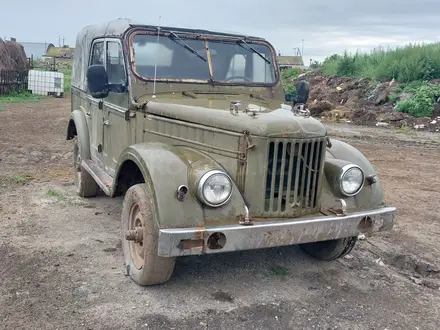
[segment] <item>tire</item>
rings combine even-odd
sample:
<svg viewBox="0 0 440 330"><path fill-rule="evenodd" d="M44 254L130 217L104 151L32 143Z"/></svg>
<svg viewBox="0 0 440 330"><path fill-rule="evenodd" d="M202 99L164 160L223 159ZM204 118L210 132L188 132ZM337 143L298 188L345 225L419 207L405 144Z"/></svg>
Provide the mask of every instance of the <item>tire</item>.
<svg viewBox="0 0 440 330"><path fill-rule="evenodd" d="M304 252L319 260L330 261L338 259L346 255L351 252L355 245L357 241L357 237L349 237L335 240L315 242L311 243L301 244L300 247Z"/></svg>
<svg viewBox="0 0 440 330"><path fill-rule="evenodd" d="M74 182L76 189L77 194L82 197L93 197L99 194L99 187L93 178L86 170L82 169L81 162L82 161L80 144L76 136L73 142L73 164L74 178Z"/></svg>
<svg viewBox="0 0 440 330"><path fill-rule="evenodd" d="M127 191L125 195L122 209L123 249L127 273L134 282L142 286L148 286L162 284L168 281L171 277L174 270L176 257L162 257L158 256L158 235L159 231L157 223L157 214L151 190L148 184L143 183L132 186ZM142 231L137 238L142 238L142 242L139 243L134 240L128 240L126 234L127 231L136 229L134 227L142 227Z"/></svg>

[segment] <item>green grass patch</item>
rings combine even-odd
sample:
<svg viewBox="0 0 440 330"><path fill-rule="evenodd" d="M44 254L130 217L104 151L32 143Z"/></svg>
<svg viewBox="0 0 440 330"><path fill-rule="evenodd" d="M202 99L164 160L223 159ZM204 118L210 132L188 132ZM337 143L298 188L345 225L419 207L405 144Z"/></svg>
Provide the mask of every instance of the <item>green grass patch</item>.
<svg viewBox="0 0 440 330"><path fill-rule="evenodd" d="M32 180L33 180L33 176L29 174L26 174L22 175L17 175L10 177L10 181L17 184L24 184Z"/></svg>
<svg viewBox="0 0 440 330"><path fill-rule="evenodd" d="M66 94L71 92L71 78L72 68L70 67L66 67L64 68L60 68L58 71L64 74L64 93L66 93Z"/></svg>
<svg viewBox="0 0 440 330"><path fill-rule="evenodd" d="M398 97L398 94L396 93L392 93L394 94L389 95L389 102L393 103L397 101Z"/></svg>
<svg viewBox="0 0 440 330"><path fill-rule="evenodd" d="M283 88L286 93L288 92L293 93L296 91L295 87L292 82L292 81L298 77L301 72L301 70L297 68L293 68L289 69L286 69L281 72L281 80Z"/></svg>
<svg viewBox="0 0 440 330"><path fill-rule="evenodd" d="M401 112L409 114L414 117L431 117L433 112L435 109L436 100L440 97L440 85L436 84L432 84L425 82L416 81L408 84L403 88L403 92L406 93L411 94L410 98L399 101L396 104L396 109Z"/></svg>
<svg viewBox="0 0 440 330"><path fill-rule="evenodd" d="M278 279L285 280L290 273L288 269L286 267L277 265L272 265L269 269L269 273L272 277L273 276L280 278Z"/></svg>
<svg viewBox="0 0 440 330"><path fill-rule="evenodd" d="M30 174L16 174L18 175L6 176L0 176L0 182L5 183L14 184L18 184L23 185L29 182L35 178Z"/></svg>
<svg viewBox="0 0 440 330"><path fill-rule="evenodd" d="M369 53L362 53L350 54L346 52L342 55L333 55L329 57L323 62L322 66L324 74L332 74L349 77L381 79L394 79L399 82L407 82L436 79L440 78L440 43L432 44L411 44L393 49L385 49L381 48L373 50Z"/></svg>
<svg viewBox="0 0 440 330"><path fill-rule="evenodd" d="M50 188L47 192L46 195L50 197L55 197L60 198L58 197L63 197L63 194L54 189Z"/></svg>
<svg viewBox="0 0 440 330"><path fill-rule="evenodd" d="M95 205L91 204L86 200L79 199L77 196L73 197L72 196L68 196L67 193L64 193L52 188L49 188L46 192L46 196L50 198L52 198L56 200L56 202L60 203L61 207L65 207L68 205L73 205L83 207L92 208L96 207Z"/></svg>
<svg viewBox="0 0 440 330"><path fill-rule="evenodd" d="M5 96L0 96L0 110L2 110L1 104L7 103L11 103L32 102L39 102L43 97L40 95L33 94L28 92L22 92L20 93L12 93Z"/></svg>

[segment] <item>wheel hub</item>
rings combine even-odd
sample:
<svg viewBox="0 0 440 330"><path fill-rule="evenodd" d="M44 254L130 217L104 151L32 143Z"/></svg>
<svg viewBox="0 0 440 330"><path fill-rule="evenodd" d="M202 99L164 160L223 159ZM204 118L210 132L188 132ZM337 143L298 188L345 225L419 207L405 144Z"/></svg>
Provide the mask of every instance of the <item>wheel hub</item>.
<svg viewBox="0 0 440 330"><path fill-rule="evenodd" d="M129 217L130 223L129 229L125 233L125 240L129 241L131 256L133 264L137 269L141 269L144 264L144 250L143 241L144 229L144 221L138 204L134 203L131 208Z"/></svg>
<svg viewBox="0 0 440 330"><path fill-rule="evenodd" d="M143 228L141 227L136 227L135 229L126 231L125 236L126 239L130 241L134 241L134 243L142 243L143 241Z"/></svg>

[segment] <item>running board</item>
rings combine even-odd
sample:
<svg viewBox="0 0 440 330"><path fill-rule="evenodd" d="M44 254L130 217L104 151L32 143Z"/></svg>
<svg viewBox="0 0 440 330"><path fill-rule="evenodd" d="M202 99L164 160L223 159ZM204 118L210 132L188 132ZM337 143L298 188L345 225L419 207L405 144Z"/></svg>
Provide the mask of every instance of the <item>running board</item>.
<svg viewBox="0 0 440 330"><path fill-rule="evenodd" d="M111 195L111 189L113 182L113 178L100 168L94 161L90 160L82 160L82 168L86 170L93 178L106 195L109 196Z"/></svg>

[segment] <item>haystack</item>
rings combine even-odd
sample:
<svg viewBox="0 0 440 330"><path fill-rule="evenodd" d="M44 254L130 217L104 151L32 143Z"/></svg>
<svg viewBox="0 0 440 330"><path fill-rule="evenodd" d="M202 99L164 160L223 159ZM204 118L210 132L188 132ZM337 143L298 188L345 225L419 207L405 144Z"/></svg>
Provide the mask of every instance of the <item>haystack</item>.
<svg viewBox="0 0 440 330"><path fill-rule="evenodd" d="M27 60L24 48L21 44L13 41L4 41L0 38L0 70L17 71L23 71L27 69Z"/></svg>

